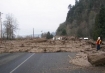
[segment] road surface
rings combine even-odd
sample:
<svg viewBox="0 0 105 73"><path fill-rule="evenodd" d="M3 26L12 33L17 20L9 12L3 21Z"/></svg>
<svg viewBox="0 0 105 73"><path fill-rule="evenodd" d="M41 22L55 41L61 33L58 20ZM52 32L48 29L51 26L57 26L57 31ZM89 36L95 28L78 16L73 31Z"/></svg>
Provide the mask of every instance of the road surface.
<svg viewBox="0 0 105 73"><path fill-rule="evenodd" d="M66 53L64 52L62 53L6 53L0 54L0 73L103 73L99 70L92 70L85 68L81 68L77 66L75 66L69 63L70 58L68 57L72 57L72 58L74 57L76 53L68 53L70 52Z"/></svg>

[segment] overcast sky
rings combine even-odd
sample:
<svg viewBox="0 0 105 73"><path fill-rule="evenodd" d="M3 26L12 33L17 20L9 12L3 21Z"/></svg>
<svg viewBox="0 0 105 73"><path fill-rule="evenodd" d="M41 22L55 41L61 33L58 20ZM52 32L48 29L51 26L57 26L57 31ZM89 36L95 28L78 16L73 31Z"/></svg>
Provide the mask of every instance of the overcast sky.
<svg viewBox="0 0 105 73"><path fill-rule="evenodd" d="M18 24L19 29L16 34L19 35L28 35L32 34L33 29L34 27L35 34L40 34L42 30L44 32L50 31L51 32L55 32L58 27L60 23L64 22L66 19L67 14L68 10L68 8L67 8L69 4L70 4L74 5L75 1L76 0L0 0L0 12L2 12L3 13L1 17L2 17L2 21L4 21L6 14L10 13L14 15L13 16L17 19L19 26Z"/></svg>

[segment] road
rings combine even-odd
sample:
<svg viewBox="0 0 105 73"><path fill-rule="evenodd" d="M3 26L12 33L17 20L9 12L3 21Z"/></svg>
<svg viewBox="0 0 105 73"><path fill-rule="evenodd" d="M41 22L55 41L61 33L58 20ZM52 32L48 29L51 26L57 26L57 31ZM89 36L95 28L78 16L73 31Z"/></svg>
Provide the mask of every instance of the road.
<svg viewBox="0 0 105 73"><path fill-rule="evenodd" d="M73 58L74 57L76 53L68 53L70 52L66 53L65 52L61 53L6 53L0 54L0 73L102 73L101 71L97 70L90 70L86 68L82 69L84 68L80 68L77 66L75 66L69 63L69 59L70 60L69 56Z"/></svg>

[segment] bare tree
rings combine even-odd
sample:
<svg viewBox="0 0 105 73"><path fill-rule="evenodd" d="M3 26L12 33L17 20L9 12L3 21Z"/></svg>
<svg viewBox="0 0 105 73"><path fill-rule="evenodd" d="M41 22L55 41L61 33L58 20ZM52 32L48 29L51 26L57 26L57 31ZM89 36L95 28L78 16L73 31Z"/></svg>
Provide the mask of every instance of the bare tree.
<svg viewBox="0 0 105 73"><path fill-rule="evenodd" d="M13 39L15 35L16 30L18 29L18 25L16 20L13 16L12 14L7 14L6 17L6 19L3 23L4 27L4 31L3 35L8 39Z"/></svg>

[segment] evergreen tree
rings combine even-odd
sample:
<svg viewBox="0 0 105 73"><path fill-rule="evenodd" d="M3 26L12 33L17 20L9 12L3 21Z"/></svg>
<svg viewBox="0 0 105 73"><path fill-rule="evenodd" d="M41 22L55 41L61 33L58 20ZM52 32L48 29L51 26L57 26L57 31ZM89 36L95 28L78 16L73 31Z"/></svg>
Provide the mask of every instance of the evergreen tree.
<svg viewBox="0 0 105 73"><path fill-rule="evenodd" d="M83 37L82 28L78 28L77 35L77 37Z"/></svg>
<svg viewBox="0 0 105 73"><path fill-rule="evenodd" d="M51 33L50 38L53 38L53 35Z"/></svg>
<svg viewBox="0 0 105 73"><path fill-rule="evenodd" d="M75 6L78 2L78 0L75 0Z"/></svg>
<svg viewBox="0 0 105 73"><path fill-rule="evenodd" d="M70 10L72 7L71 3L70 5L69 3L68 9Z"/></svg>
<svg viewBox="0 0 105 73"><path fill-rule="evenodd" d="M46 38L49 39L50 39L50 32L47 32Z"/></svg>
<svg viewBox="0 0 105 73"><path fill-rule="evenodd" d="M66 31L67 30L63 29L61 35L65 36L66 35L67 35Z"/></svg>
<svg viewBox="0 0 105 73"><path fill-rule="evenodd" d="M53 38L53 36L54 35L50 34L50 32L47 32L46 38L49 39Z"/></svg>
<svg viewBox="0 0 105 73"><path fill-rule="evenodd" d="M93 39L96 40L98 36L99 37L100 35L101 38L105 38L105 6L102 5L100 11L98 15L96 16L94 29L93 34Z"/></svg>

